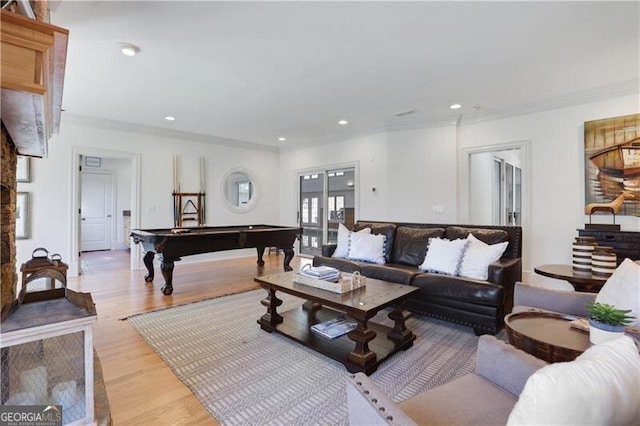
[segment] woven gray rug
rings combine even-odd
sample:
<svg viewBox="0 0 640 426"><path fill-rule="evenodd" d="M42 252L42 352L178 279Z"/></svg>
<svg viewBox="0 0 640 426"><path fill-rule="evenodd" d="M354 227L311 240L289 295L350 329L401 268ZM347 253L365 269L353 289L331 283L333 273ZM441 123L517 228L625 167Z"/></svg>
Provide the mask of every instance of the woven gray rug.
<svg viewBox="0 0 640 426"><path fill-rule="evenodd" d="M278 334L263 332L255 321L266 312L260 301L267 295L263 289L128 317L129 322L173 371L192 391L210 413L223 425L335 425L348 424L345 383L348 373L343 365ZM415 315L406 324L417 336L412 348L394 355L383 363L371 377L396 401L402 401L420 392L450 381L473 370L478 339L470 328ZM278 311L283 311L302 304L303 300L279 293L284 302ZM391 325L390 321L382 311L374 321Z"/></svg>

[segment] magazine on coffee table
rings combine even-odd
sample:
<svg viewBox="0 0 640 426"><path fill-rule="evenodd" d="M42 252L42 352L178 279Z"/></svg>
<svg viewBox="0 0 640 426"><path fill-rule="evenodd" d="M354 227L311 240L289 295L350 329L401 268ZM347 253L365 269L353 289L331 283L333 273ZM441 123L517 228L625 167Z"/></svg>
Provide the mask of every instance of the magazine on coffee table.
<svg viewBox="0 0 640 426"><path fill-rule="evenodd" d="M312 332L324 337L331 339L341 336L350 332L357 327L357 323L352 320L348 320L343 314L334 319L313 325L311 328Z"/></svg>

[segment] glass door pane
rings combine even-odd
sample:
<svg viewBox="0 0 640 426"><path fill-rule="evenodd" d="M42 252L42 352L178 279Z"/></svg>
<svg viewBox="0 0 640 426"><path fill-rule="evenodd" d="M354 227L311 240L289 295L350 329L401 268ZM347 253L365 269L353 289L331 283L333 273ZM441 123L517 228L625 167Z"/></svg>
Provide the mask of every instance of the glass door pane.
<svg viewBox="0 0 640 426"><path fill-rule="evenodd" d="M515 183L514 189L515 193L514 206L514 221L513 225L521 226L522 222L521 214L522 210L522 169L518 167L514 167L515 177L514 179Z"/></svg>
<svg viewBox="0 0 640 426"><path fill-rule="evenodd" d="M505 180L506 200L505 207L506 225L512 225L514 217L513 213L514 199L514 178L513 165L505 162Z"/></svg>
<svg viewBox="0 0 640 426"><path fill-rule="evenodd" d="M303 227L302 237L300 241L300 253L310 255L320 255L322 246L324 243L324 224L323 215L324 185L325 176L324 172L314 172L299 175L300 200L299 217L300 228Z"/></svg>
<svg viewBox="0 0 640 426"><path fill-rule="evenodd" d="M355 167L308 172L298 175L300 192L299 197L300 202L298 215L299 221L299 226L303 228L302 238L300 240L300 254L312 256L321 254L323 244L336 243L338 227L340 223L344 224L347 228L352 229L355 221Z"/></svg>
<svg viewBox="0 0 640 426"><path fill-rule="evenodd" d="M327 170L327 207L327 243L337 243L337 234L339 223L344 224L348 229L352 229L355 221L355 168Z"/></svg>

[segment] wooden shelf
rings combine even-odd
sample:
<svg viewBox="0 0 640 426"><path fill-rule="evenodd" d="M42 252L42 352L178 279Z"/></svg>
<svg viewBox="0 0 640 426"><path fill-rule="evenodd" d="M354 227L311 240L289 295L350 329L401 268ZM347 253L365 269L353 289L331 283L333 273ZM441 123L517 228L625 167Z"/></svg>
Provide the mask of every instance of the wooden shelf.
<svg viewBox="0 0 640 426"><path fill-rule="evenodd" d="M20 155L46 157L48 153L48 141L51 135L59 131L68 36L68 30L2 10L0 17L1 50L0 54L1 62L0 77L2 112L2 120Z"/></svg>

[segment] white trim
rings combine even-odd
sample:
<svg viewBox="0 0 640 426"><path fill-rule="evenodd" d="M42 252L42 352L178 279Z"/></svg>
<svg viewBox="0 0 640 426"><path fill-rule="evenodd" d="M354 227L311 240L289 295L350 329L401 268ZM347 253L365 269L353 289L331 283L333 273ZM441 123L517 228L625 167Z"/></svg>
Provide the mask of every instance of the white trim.
<svg viewBox="0 0 640 426"><path fill-rule="evenodd" d="M293 199L295 203L293 207L295 212L298 212L299 216L296 215L297 221L296 225L301 227L301 216L302 212L299 211L301 202L300 197L300 176L316 172L325 174L323 185L323 204L326 200L328 191L327 184L328 180L327 171L337 169L354 168L354 183L356 190L354 192L354 221L359 220L360 202L360 185L359 160L350 162L329 164L330 165L322 165L294 170L296 185L296 195ZM328 222L323 211L323 238L325 242L328 234ZM298 251L297 256L312 257ZM299 244L302 244L300 239Z"/></svg>
<svg viewBox="0 0 640 426"><path fill-rule="evenodd" d="M91 117L66 112L64 117L66 122L77 125L110 130L114 130L173 139L178 139L211 144L247 149L255 151L278 152L279 148L276 146L267 145L215 136L152 126L143 125L122 121Z"/></svg>
<svg viewBox="0 0 640 426"><path fill-rule="evenodd" d="M522 216L521 227L524 234L528 234L532 223L531 212L531 196L533 193L532 166L532 140L520 140L505 143L476 147L471 147L461 148L459 158L458 181L459 206L458 213L458 223L468 223L469 217L469 178L470 154L516 149L521 149L522 169ZM530 238L523 238L523 259L527 258L529 252Z"/></svg>
<svg viewBox="0 0 640 426"><path fill-rule="evenodd" d="M141 196L140 192L141 182L141 154L137 153L105 149L92 147L72 146L71 153L71 168L70 172L71 190L71 196L70 235L70 257L68 273L69 277L79 276L80 264L78 255L80 246L79 236L80 217L78 213L80 206L80 156L96 156L104 158L127 159L131 160L131 229L137 229L140 224L140 214ZM142 254L139 246L132 243L130 257L130 267L133 270L142 268L141 258Z"/></svg>
<svg viewBox="0 0 640 426"><path fill-rule="evenodd" d="M253 210L256 206L260 196L260 191L261 192L259 183L254 174L246 168L236 167L227 170L222 177L219 184L219 196L224 205L231 211L237 213L245 213ZM237 206L233 204L228 200L227 195L228 188L227 183L227 179L234 173L243 174L249 178L252 186L252 191L251 198L245 206ZM205 222L206 224L206 217Z"/></svg>

